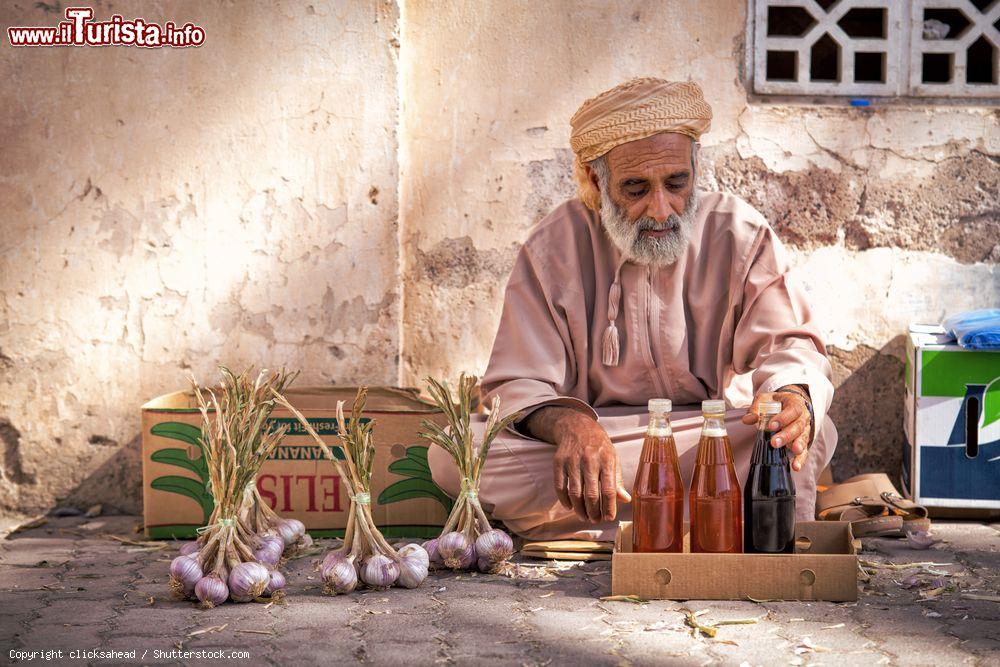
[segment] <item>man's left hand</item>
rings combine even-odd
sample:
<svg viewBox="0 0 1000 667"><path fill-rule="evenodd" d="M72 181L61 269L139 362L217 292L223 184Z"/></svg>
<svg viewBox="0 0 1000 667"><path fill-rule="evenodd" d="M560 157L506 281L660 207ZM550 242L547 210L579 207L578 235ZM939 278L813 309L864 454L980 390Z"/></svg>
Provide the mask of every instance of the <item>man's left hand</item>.
<svg viewBox="0 0 1000 667"><path fill-rule="evenodd" d="M757 394L747 413L741 418L744 424L754 424L758 423L757 405L762 400L775 400L781 402L782 408L780 413L772 417L768 429L779 431L771 440L772 447L787 447L792 456L791 468L797 472L803 467L809 452L808 448L812 425L811 414L807 406L807 399L799 393L802 389L784 391L780 389L773 393Z"/></svg>

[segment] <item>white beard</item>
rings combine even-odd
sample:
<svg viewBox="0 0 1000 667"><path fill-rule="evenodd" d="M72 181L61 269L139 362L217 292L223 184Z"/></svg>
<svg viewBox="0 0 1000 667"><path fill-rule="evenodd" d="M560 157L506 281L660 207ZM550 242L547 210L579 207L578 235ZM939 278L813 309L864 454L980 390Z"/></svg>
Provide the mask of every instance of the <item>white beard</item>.
<svg viewBox="0 0 1000 667"><path fill-rule="evenodd" d="M634 222L628 220L624 210L611 200L606 186L602 183L601 192L601 216L603 225L612 241L619 250L628 260L641 265L663 266L672 264L678 260L688 246L697 213L698 189L694 186L686 202L684 213L680 216L673 214L662 224L647 216L643 216ZM662 237L651 237L640 233L647 230L671 230Z"/></svg>

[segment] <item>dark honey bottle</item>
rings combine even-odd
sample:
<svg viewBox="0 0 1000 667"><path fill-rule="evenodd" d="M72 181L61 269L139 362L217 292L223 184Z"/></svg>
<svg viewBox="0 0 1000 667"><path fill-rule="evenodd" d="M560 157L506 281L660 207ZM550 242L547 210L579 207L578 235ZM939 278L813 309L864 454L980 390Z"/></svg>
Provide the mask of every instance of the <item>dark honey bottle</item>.
<svg viewBox="0 0 1000 667"><path fill-rule="evenodd" d="M786 447L774 448L770 442L776 432L770 429L770 423L773 417L781 411L781 404L774 401L760 401L758 405L759 422L747 478L744 488L744 548L747 553L793 553L795 540L795 488Z"/></svg>

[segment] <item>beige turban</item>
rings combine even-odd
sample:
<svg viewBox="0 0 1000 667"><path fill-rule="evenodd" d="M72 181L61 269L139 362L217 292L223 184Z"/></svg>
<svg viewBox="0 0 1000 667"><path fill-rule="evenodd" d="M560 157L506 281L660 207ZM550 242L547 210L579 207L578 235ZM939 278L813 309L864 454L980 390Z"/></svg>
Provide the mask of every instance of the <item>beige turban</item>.
<svg viewBox="0 0 1000 667"><path fill-rule="evenodd" d="M710 106L705 102L700 86L692 82L672 82L654 78L635 78L585 101L571 119L571 146L576 156L574 171L584 203L594 210L600 210L600 196L587 177L583 164L602 156L616 146L664 132L680 133L697 141L702 134L709 130L712 114Z"/></svg>

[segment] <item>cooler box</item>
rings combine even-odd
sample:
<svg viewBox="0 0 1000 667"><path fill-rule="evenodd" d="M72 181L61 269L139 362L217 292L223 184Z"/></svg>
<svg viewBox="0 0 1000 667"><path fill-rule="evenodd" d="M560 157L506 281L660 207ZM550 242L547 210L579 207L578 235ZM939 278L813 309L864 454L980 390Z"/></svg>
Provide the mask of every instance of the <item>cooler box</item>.
<svg viewBox="0 0 1000 667"><path fill-rule="evenodd" d="M914 501L930 507L970 509L1000 509L1000 351L977 351L965 349L958 345L938 326L912 325L907 339L905 417L905 439L903 457L902 483L906 493Z"/></svg>

